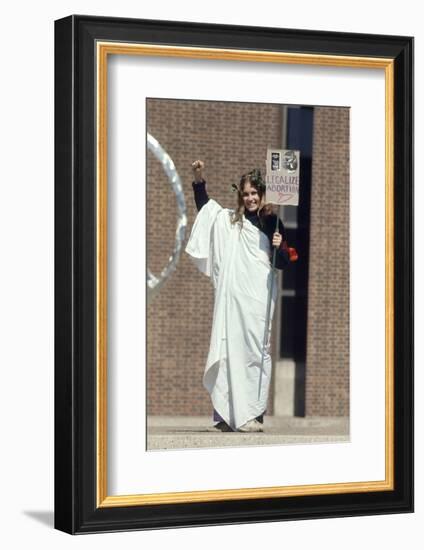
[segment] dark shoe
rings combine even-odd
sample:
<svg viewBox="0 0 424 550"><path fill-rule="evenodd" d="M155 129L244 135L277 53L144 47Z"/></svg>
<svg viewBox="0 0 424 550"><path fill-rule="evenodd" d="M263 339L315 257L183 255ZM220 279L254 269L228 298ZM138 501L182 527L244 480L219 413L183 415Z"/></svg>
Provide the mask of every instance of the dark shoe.
<svg viewBox="0 0 424 550"><path fill-rule="evenodd" d="M234 431L232 429L226 422L222 421L220 422L219 422L213 426L214 430L222 432L230 432Z"/></svg>

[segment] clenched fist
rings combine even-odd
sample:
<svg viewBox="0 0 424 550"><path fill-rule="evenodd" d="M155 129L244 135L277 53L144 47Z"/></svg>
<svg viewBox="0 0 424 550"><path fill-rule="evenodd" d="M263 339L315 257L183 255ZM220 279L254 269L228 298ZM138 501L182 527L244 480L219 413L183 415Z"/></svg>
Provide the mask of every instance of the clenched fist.
<svg viewBox="0 0 424 550"><path fill-rule="evenodd" d="M204 162L200 160L197 160L193 162L191 166L193 171L194 177L196 183L202 181L203 177Z"/></svg>
<svg viewBox="0 0 424 550"><path fill-rule="evenodd" d="M272 245L278 248L279 247L280 247L282 240L282 236L280 233L276 232L273 234Z"/></svg>

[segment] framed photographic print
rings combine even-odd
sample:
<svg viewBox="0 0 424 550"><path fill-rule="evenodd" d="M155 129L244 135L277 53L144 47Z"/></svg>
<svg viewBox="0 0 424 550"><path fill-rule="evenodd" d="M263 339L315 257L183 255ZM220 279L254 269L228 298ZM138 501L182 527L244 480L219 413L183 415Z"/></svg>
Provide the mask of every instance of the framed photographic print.
<svg viewBox="0 0 424 550"><path fill-rule="evenodd" d="M413 172L413 38L404 37L83 16L71 16L55 22L55 527L69 534L404 512L413 510Z"/></svg>

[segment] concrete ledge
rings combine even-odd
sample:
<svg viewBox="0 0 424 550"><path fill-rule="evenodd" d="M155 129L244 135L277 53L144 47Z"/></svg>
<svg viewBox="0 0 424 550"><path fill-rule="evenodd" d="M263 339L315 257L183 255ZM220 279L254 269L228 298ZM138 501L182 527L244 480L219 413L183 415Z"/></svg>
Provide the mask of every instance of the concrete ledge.
<svg viewBox="0 0 424 550"><path fill-rule="evenodd" d="M159 450L209 448L274 445L308 444L349 442L349 419L345 417L309 417L305 418L293 417L265 417L263 433L254 433L248 434L237 432L224 433L215 431L211 417L159 417L149 417L147 425L147 450Z"/></svg>

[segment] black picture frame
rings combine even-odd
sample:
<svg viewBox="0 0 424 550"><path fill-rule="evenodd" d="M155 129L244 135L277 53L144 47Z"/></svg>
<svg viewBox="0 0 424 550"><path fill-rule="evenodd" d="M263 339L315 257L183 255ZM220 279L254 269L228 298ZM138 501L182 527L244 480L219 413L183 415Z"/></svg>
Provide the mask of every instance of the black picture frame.
<svg viewBox="0 0 424 550"><path fill-rule="evenodd" d="M173 527L225 524L409 512L413 509L413 37L355 34L302 30L84 16L74 15L55 22L55 528L72 534ZM98 497L97 458L97 423L96 318L97 290L96 243L96 47L98 41L159 44L247 50L388 59L394 62L394 145L393 149L394 197L394 345L394 438L393 442L394 482L392 490L197 502L164 504L100 506Z"/></svg>

